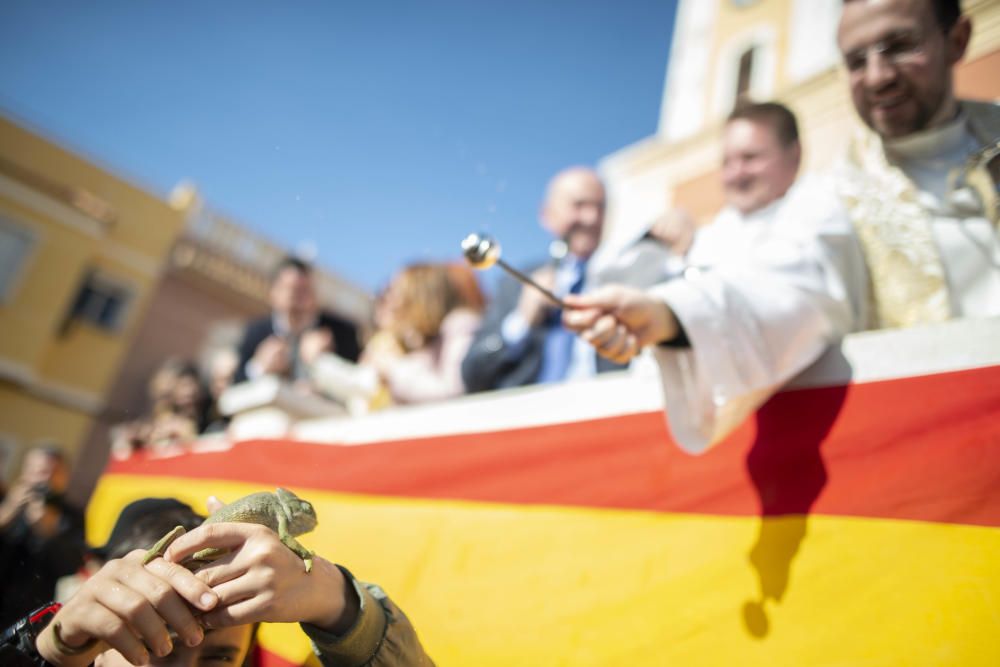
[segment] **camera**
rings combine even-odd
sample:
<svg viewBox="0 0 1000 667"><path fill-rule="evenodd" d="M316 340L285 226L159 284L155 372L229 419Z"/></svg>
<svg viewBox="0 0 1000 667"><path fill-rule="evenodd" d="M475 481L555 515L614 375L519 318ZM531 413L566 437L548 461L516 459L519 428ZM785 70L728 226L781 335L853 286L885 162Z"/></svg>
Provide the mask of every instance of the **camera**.
<svg viewBox="0 0 1000 667"><path fill-rule="evenodd" d="M46 483L41 483L32 487L32 495L41 498L46 505L56 507L61 507L63 503L62 494L55 491Z"/></svg>

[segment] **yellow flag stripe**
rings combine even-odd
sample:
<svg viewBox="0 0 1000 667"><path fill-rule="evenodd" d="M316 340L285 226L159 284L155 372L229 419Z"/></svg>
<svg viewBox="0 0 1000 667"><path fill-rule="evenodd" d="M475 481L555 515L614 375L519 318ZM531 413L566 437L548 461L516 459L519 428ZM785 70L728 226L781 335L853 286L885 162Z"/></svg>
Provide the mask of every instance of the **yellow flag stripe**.
<svg viewBox="0 0 1000 667"><path fill-rule="evenodd" d="M321 527L301 541L322 555L350 567L359 577L381 584L412 618L426 647L441 665L546 665L677 664L802 665L1000 664L1000 530L994 528L865 518L809 517L749 518L360 496L312 490L303 493L317 508ZM153 495L175 495L202 509L209 493L229 500L262 488L252 484L116 475L103 480L91 504L91 538L102 542L120 508L130 500ZM269 626L262 632L263 647L294 663L308 656L308 643L294 626Z"/></svg>

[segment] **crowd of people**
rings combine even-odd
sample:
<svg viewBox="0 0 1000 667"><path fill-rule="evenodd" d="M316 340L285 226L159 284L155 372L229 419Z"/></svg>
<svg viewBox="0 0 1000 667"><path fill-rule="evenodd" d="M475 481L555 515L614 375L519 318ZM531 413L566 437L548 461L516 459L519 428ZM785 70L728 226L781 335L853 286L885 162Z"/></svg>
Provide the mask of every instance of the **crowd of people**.
<svg viewBox="0 0 1000 667"><path fill-rule="evenodd" d="M124 459L139 449L156 452L171 451L201 435L226 431L227 417L220 412L219 398L228 387L268 376L277 377L299 392L318 395L344 406L352 415L391 407L445 400L474 392L571 380L626 367L603 358L561 323L561 313L541 293L505 276L492 299L488 300L473 269L465 261L413 263L400 269L376 298L371 327L362 327L320 308L311 265L289 256L274 269L269 292L270 314L246 324L237 345L215 351L208 369L200 369L188 359L167 358L148 382L146 415L113 428L112 455ZM633 285L651 284L664 275L657 263L677 261L693 236L694 222L680 213L659 222L628 249L645 248L639 263L626 254L594 273L587 264L602 240L606 189L594 169L574 166L557 174L548 185L539 220L554 238L550 256L530 270L535 281L561 296L579 293L591 285L623 278ZM368 328L374 332L362 343L359 332Z"/></svg>
<svg viewBox="0 0 1000 667"><path fill-rule="evenodd" d="M300 392L322 396L347 408L352 415L391 407L445 400L474 392L570 380L625 367L602 358L561 323L561 313L541 293L505 276L492 299L487 299L476 273L465 261L415 263L401 268L376 298L370 336L362 343L359 333L365 328L320 308L311 265L289 256L274 269L269 292L270 314L246 324L237 345L215 351L206 370L180 357L166 359L147 384L147 411L144 417L117 425L112 432L112 455L124 459L139 449L156 452L171 451L201 435L225 431L228 417L220 412L219 398L228 387L268 376L277 377ZM662 274L657 261L675 262L692 239L694 222L678 212L656 224L627 250L644 249L639 263L626 254L594 273L587 264L602 240L606 189L594 169L574 166L557 174L548 186L539 217L554 239L548 258L531 269L534 280L560 296L579 293L587 286L625 277L634 285L653 284Z"/></svg>
<svg viewBox="0 0 1000 667"><path fill-rule="evenodd" d="M504 275L487 303L470 268L461 263L412 265L401 270L377 299L373 335L362 345L355 325L318 308L310 267L297 259L283 261L273 276L270 316L248 325L237 349L234 382L273 375L347 405L352 413L451 398L467 393L577 379L624 367L644 348L651 348L661 368L669 418L675 438L688 449L701 450L722 437L781 386L847 333L873 328L908 326L959 316L988 316L1000 311L995 193L973 187L976 168L995 184L997 166L970 159L997 146L997 105L955 99L952 69L966 51L972 27L955 2L921 2L846 2L838 34L854 105L867 130L856 135L839 165L826 174L799 174L802 151L794 112L777 102L741 102L724 124L721 181L726 205L711 223L698 228L682 210L670 211L635 238L611 247L602 244L607 192L598 174L588 167L571 167L555 175L546 189L538 220L554 240L547 257L524 271L570 307L565 313L541 292ZM221 414L207 419L189 398L169 401L153 397L153 417L122 431L129 436L139 431L151 447L226 426Z"/></svg>
<svg viewBox="0 0 1000 667"><path fill-rule="evenodd" d="M539 220L555 241L549 258L527 271L568 305L563 309L515 280L504 280L488 304L469 268L462 264L418 264L401 269L377 301L374 335L362 347L355 325L320 311L309 266L292 258L278 266L271 285L271 315L249 326L208 390L191 365L170 361L150 383L151 417L122 431L123 448L175 443L225 423L212 406L227 384L274 374L304 389L344 402L361 397L367 409L451 398L465 393L567 380L621 367L649 348L661 369L668 420L677 441L698 452L719 439L850 331L938 322L947 318L1000 316L1000 212L997 201L1000 106L956 99L952 70L967 49L972 27L956 0L845 0L837 34L855 109L867 129L855 137L839 166L826 175L799 175L801 147L795 115L779 102L741 103L724 124L721 179L727 205L710 224L695 230L690 219L675 211L615 252L599 252L605 209L605 187L594 170L575 166L556 175L548 185ZM301 621L325 664L337 664L338 641L363 633L375 664L417 664L427 659L403 613L338 567L322 565L323 585L302 593L300 570L288 567L285 591L299 591L295 610L276 604L240 615L227 603L225 586L173 566L185 556L220 539L230 546L267 542L261 552L288 559L289 553L268 529L206 526L190 533L162 558L143 566L140 552L115 552L84 587L18 650L37 664L83 665L105 650L135 664L170 653L209 642L190 611L197 608L216 624L243 628L235 655L245 655L255 622L274 620ZM76 515L58 502L61 459L49 449L30 452L23 474L0 503L0 527L4 536L1 580L10 587L12 567L46 569L20 582L47 581L75 565L37 556L67 536L79 543ZM13 595L4 588L4 614L25 614L43 601L35 590ZM244 569L246 595L272 595L275 581L254 580L252 561ZM108 599L99 582L129 590L129 602ZM987 174L991 188L977 188L973 170ZM314 603L318 590L333 607ZM109 623L93 622L99 612Z"/></svg>

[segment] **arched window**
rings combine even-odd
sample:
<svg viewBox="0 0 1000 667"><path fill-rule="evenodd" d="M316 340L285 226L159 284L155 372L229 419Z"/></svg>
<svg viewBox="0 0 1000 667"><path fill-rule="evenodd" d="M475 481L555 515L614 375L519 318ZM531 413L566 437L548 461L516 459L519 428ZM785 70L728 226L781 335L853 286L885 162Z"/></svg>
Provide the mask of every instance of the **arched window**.
<svg viewBox="0 0 1000 667"><path fill-rule="evenodd" d="M733 105L735 107L750 96L754 62L757 49L756 46L752 46L743 52L739 59L737 73Z"/></svg>
<svg viewBox="0 0 1000 667"><path fill-rule="evenodd" d="M742 99L751 98L757 100L769 99L774 93L776 69L776 30L773 24L759 23L745 29L725 42L720 48L716 63L716 72L713 83L713 113L718 116L727 116Z"/></svg>

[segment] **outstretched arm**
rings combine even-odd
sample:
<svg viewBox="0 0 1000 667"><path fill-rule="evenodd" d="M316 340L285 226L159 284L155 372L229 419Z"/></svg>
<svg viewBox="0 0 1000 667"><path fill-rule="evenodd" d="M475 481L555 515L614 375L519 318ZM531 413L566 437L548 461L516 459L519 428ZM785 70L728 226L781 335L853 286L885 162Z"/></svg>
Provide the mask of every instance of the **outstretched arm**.
<svg viewBox="0 0 1000 667"><path fill-rule="evenodd" d="M785 383L813 363L829 345L863 322L868 274L850 224L838 203L826 191L811 187L790 196L774 223L736 258L721 250L729 239L717 235L701 245L706 266L643 291L613 286L568 300L575 308L564 313L564 322L607 357L621 362L629 359L645 346L651 346L660 370L669 425L677 443L688 452L699 453L726 436Z"/></svg>
<svg viewBox="0 0 1000 667"><path fill-rule="evenodd" d="M584 295L570 295L565 298L567 305L572 306L563 312L563 322L566 327L576 332L587 342L594 346L598 353L616 363L627 363L639 353L643 347L671 340L679 333L679 327L676 317L666 302L638 289L616 285L603 287Z"/></svg>

